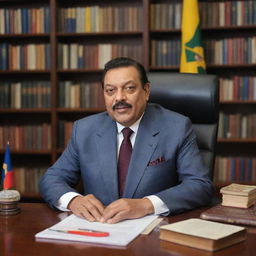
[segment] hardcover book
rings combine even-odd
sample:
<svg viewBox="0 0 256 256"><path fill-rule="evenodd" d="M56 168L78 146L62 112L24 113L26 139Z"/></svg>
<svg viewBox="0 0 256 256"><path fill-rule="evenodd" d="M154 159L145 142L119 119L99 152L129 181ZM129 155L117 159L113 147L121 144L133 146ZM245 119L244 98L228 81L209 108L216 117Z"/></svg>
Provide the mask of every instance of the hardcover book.
<svg viewBox="0 0 256 256"><path fill-rule="evenodd" d="M246 238L246 229L242 227L214 222L200 219L193 218L160 227L160 239L169 241L174 243L196 248L209 251L215 251L232 245L244 241Z"/></svg>
<svg viewBox="0 0 256 256"><path fill-rule="evenodd" d="M256 207L254 206L253 206L249 208L238 208L219 205L217 205L201 213L200 218L207 220L229 223L244 225L247 225L256 226Z"/></svg>
<svg viewBox="0 0 256 256"><path fill-rule="evenodd" d="M255 204L256 200L256 186L250 185L245 185L233 183L225 187L221 188L220 192L222 195L222 205L225 206L237 207L244 208L248 208L254 204Z"/></svg>

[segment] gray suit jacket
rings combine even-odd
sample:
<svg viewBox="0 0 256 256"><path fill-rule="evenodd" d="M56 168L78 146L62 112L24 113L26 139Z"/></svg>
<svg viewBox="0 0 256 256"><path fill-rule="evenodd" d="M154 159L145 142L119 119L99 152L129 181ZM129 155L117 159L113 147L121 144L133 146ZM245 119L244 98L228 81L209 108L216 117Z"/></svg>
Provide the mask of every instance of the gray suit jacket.
<svg viewBox="0 0 256 256"><path fill-rule="evenodd" d="M148 195L157 195L167 206L172 214L180 212L206 204L210 201L212 194L212 184L207 174L207 170L202 162L190 120L186 117L155 104L148 104L140 124L133 150L125 185L124 198L141 198ZM116 124L105 112L84 118L75 122L70 142L61 156L52 167L50 167L40 181L40 191L44 199L53 207L61 196L67 192L76 191L73 187L78 183L81 176L83 181L85 194L94 194L105 206L118 199L117 154L117 129Z"/></svg>

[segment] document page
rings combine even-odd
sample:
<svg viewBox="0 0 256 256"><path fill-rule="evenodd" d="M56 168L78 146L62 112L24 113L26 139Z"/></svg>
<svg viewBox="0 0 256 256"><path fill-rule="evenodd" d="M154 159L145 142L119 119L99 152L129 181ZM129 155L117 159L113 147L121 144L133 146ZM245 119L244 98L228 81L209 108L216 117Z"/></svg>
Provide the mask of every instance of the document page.
<svg viewBox="0 0 256 256"><path fill-rule="evenodd" d="M76 216L73 214L56 224L47 229L40 232L35 235L36 238L53 239L65 240L95 243L111 245L120 246L125 246L129 244L133 240L153 221L159 217L155 215L151 215L136 219L130 220L126 220L115 224L111 224L95 222L90 222L82 218ZM86 229L91 230L95 230L109 233L109 236L103 237L97 237L82 235L73 234L67 233L63 233L51 230L50 229L65 231L74 230L81 230Z"/></svg>

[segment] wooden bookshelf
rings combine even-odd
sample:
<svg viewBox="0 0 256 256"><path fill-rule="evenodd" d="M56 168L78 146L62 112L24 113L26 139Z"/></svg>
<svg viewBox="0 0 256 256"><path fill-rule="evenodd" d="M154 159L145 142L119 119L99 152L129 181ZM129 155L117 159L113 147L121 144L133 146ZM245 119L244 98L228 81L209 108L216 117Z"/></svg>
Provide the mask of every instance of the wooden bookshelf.
<svg viewBox="0 0 256 256"><path fill-rule="evenodd" d="M210 40L222 40L226 38L254 38L255 36L256 20L251 19L250 21L245 22L245 14L243 14L243 24L237 25L229 23L223 25L211 24L207 24L206 19L215 15L220 18L220 14L218 11L212 12L218 8L217 5L222 5L226 8L231 3L233 10L238 4L251 8L253 5L252 0L250 4L246 1L214 1L200 0L200 6L204 5L203 9L201 9L202 38L204 43ZM219 138L217 145L217 157L246 157L255 158L255 152L256 148L255 137L251 138ZM254 59L252 63L224 63L220 64L216 63L206 63L207 69L207 73L217 75L221 78L230 78L233 76L255 76L256 64L256 59ZM246 99L240 100L234 99L221 101L220 110L229 113L255 114L255 98L252 100ZM174 38L180 37L180 29L176 27L164 27L160 25L161 28L157 29L153 28L150 32L151 39L162 40L172 40L172 36ZM178 71L179 66L154 66L150 65L150 71L161 71L165 72L172 71ZM172 4L171 1L151 1L151 4ZM232 181L228 179L225 182L221 181L221 186L226 185ZM218 179L215 179L215 183L217 190L220 186ZM215 174L218 174L227 170L216 170ZM205 51L206 59L209 58L209 52ZM241 180L240 182L250 182L252 183L256 181ZM251 9L246 11L252 15L253 11ZM252 172L256 173L256 167L253 167ZM182 1L174 1L173 5L174 5ZM163 15L164 9L168 9L165 7L159 15ZM213 4L209 9L205 5L209 5ZM205 13L209 10L209 14ZM150 52L149 56L153 54Z"/></svg>
<svg viewBox="0 0 256 256"><path fill-rule="evenodd" d="M49 28L48 32L32 33L4 33L0 33L0 57L1 55L1 45L49 44L49 49L50 68L44 69L23 69L13 70L0 68L1 83L6 82L13 83L24 82L28 80L37 81L49 81L51 85L51 108L13 108L0 106L1 121L0 126L11 125L27 125L47 123L51 126L51 150L16 150L11 148L13 165L24 166L34 158L38 162L32 161L35 165L49 166L56 161L63 149L59 147L59 127L60 121L71 122L82 117L103 111L103 107L96 106L83 108L60 107L59 100L60 82L70 81L77 85L83 82L93 83L101 81L102 66L96 63L92 69L85 61L88 56L83 55L82 47L86 45L101 47L110 47L113 56L125 55L134 58L134 45L138 47L136 55L148 71L179 72L179 64L157 65L153 64L153 42L164 41L164 43L175 40L179 42L181 35L180 24L182 0L136 0L132 1L116 0L105 1L101 0L92 1L71 0L73 1L47 0L34 1L0 0L0 17L2 14L1 9L11 9L24 8L28 10L43 7L49 7ZM211 12L210 18L214 20L213 24L205 22L206 16L202 14L202 37L204 42L215 40L223 40L227 38L255 38L256 20L249 20L239 25L235 25L230 22L218 26L218 20L211 15L221 15L216 12ZM218 138L217 156L224 157L247 157L256 158L256 137L254 138L234 138L230 139ZM207 73L216 74L221 78L230 79L234 76L256 76L256 60L247 62L222 64L212 62L207 64ZM255 114L256 99L246 100L222 100L220 110L229 113ZM75 18L82 10L96 18L90 20L90 27L74 28L74 24L80 24ZM217 10L219 3L225 4L230 1L199 0L200 6L204 6L204 11ZM72 43L74 49L79 49L75 59L68 55L66 50ZM93 26L94 22L101 22L97 14L103 14L105 24ZM24 198L41 198L35 193L24 193ZM249 8L255 5L254 1L242 1L241 5L245 5ZM165 19L172 16L174 20L168 26L164 26ZM74 68L63 68L69 61L73 61ZM127 22L112 22L127 16ZM179 60L179 51L174 48L174 56ZM67 14L66 19L61 18L61 9ZM60 56L60 45L65 45L63 51L64 55ZM2 158L4 152L3 145L1 145L0 153ZM165 12L160 8L163 4L168 7ZM139 18L132 8L139 9ZM205 52L206 60L213 53ZM235 0L230 2L235 6L239 1ZM67 24L68 30L63 29L63 24ZM92 59L101 61L98 55ZM151 11L157 5L158 11ZM64 65L59 65L64 58ZM161 48L158 52L154 54L160 54ZM62 20L62 30L60 24ZM215 186L219 186L218 181Z"/></svg>

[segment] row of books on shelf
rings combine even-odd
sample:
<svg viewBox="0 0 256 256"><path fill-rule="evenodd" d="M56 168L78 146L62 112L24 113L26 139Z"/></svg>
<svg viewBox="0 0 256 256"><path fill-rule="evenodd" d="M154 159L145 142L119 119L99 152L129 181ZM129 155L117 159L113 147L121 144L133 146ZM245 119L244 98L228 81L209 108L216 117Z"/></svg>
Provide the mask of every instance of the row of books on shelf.
<svg viewBox="0 0 256 256"><path fill-rule="evenodd" d="M135 43L131 41L131 42L122 43L118 44L79 44L75 43L69 44L58 44L58 67L64 69L79 69L83 68L92 69L104 68L105 63L111 59L120 56L125 56L130 57L137 60L137 61L142 62L142 45Z"/></svg>
<svg viewBox="0 0 256 256"><path fill-rule="evenodd" d="M256 138L256 114L252 114L234 113L235 114L220 112L219 117L219 121L218 138L232 138L249 139Z"/></svg>
<svg viewBox="0 0 256 256"><path fill-rule="evenodd" d="M255 183L256 181L256 157L234 157L232 156L228 157L224 157L218 156L215 160L214 182L217 184L220 183L232 183L230 182L241 183L246 182L251 183Z"/></svg>
<svg viewBox="0 0 256 256"><path fill-rule="evenodd" d="M6 8L0 9L0 34L18 34L23 33L21 34L32 33L49 33L50 23L50 14L49 7L41 7L37 8Z"/></svg>
<svg viewBox="0 0 256 256"><path fill-rule="evenodd" d="M14 176L14 188L20 192L21 193L38 193L39 191L39 182L42 175L44 174L48 167L44 166L46 167L19 167L13 168Z"/></svg>
<svg viewBox="0 0 256 256"><path fill-rule="evenodd" d="M27 108L51 108L51 86L49 81L24 81L22 82L0 82L0 108L12 108L16 109ZM102 85L98 82L92 83L65 81L59 83L59 88L58 92L59 98L59 107L64 108L104 108L104 103L102 95ZM220 101L226 101L243 100L256 101L256 77L250 76L234 76L231 78L220 78ZM171 64L166 60L170 60L173 58L166 58L161 61L163 66ZM160 65L160 60L158 59L152 65Z"/></svg>
<svg viewBox="0 0 256 256"><path fill-rule="evenodd" d="M199 1L201 27L212 27L235 26L256 25L256 2L252 0L246 1ZM154 3L150 4L150 28L153 30L180 29L181 25L181 16L182 6L181 2L171 1L170 2Z"/></svg>
<svg viewBox="0 0 256 256"><path fill-rule="evenodd" d="M125 6L86 6L66 8L60 8L58 18L59 16L59 31L62 32L80 33L89 32L112 32L135 31L142 31L143 18L142 7L141 5L132 5L132 1Z"/></svg>
<svg viewBox="0 0 256 256"><path fill-rule="evenodd" d="M179 65L180 60L181 44L181 43L180 39L174 39L172 40L152 40L151 43L151 65L154 66L175 66Z"/></svg>
<svg viewBox="0 0 256 256"><path fill-rule="evenodd" d="M92 68L103 68L105 63L112 58L119 56L128 56L142 62L142 47L141 43L131 41L123 44L79 44L75 43L58 45L58 64L59 68L67 69ZM205 40L205 54L207 64L256 64L256 51L253 50L256 46L256 37L249 37L247 38L238 38L215 40ZM8 45L4 43L0 45L0 70L42 70L50 68L50 49L49 44ZM152 65L161 66L178 65L180 57L180 39L172 40L152 40L151 55L152 53Z"/></svg>
<svg viewBox="0 0 256 256"><path fill-rule="evenodd" d="M256 3L254 0L240 1L205 1L199 2L199 5L201 17L201 26L204 27L233 26L256 25Z"/></svg>
<svg viewBox="0 0 256 256"><path fill-rule="evenodd" d="M99 82L89 83L83 82L77 83L70 81L62 81L64 82L60 82L58 91L59 93L59 107L64 108L104 108L104 102L102 88L102 84Z"/></svg>
<svg viewBox="0 0 256 256"><path fill-rule="evenodd" d="M50 55L50 44L33 44L15 45L4 43L0 43L0 70L41 70L50 69L50 64L51 60Z"/></svg>
<svg viewBox="0 0 256 256"><path fill-rule="evenodd" d="M220 64L218 65L227 64L256 64L256 54L255 50L256 44L256 37L249 37L247 38L234 38L215 40L204 40L205 50L205 58L207 64ZM180 39L162 40L157 39L151 41L151 66L175 66L179 65L180 60L180 56L181 46Z"/></svg>
<svg viewBox="0 0 256 256"><path fill-rule="evenodd" d="M67 8L62 8L58 9L58 30L61 32L75 32L79 33L88 32L103 32L142 31L143 17L143 10L141 4L133 4L131 1L127 6L115 5L108 6L108 5L79 6ZM246 1L230 1L220 2L216 1L210 2L207 1L199 2L201 17L201 23L202 27L231 26L229 25L239 26L256 24L256 3L252 0ZM35 8L0 8L0 34L36 33L48 33L50 26L50 13L48 6ZM173 2L152 3L150 6L150 28L154 30L169 29L179 29L181 25L181 18L182 4L175 1Z"/></svg>
<svg viewBox="0 0 256 256"><path fill-rule="evenodd" d="M153 30L176 29L180 29L181 25L181 15L182 5L180 2L172 1L173 2L157 3L152 3L150 6L150 28Z"/></svg>
<svg viewBox="0 0 256 256"><path fill-rule="evenodd" d="M0 108L12 108L16 109L27 108L51 108L51 86L50 81L23 81L21 82L0 82ZM58 96L59 94L59 102L58 107L65 108L104 108L104 103L103 99L102 86L100 82L91 83L68 81L62 81L59 84ZM220 101L226 101L242 100L256 101L256 76L233 76L229 78L220 78ZM167 61L172 59L171 57L163 59L160 63L160 59L156 60L154 59L153 65L169 65L171 64Z"/></svg>
<svg viewBox="0 0 256 256"><path fill-rule="evenodd" d="M237 100L252 101L256 101L256 77L254 76L231 76L233 77L225 78L220 78L220 101L232 101Z"/></svg>
<svg viewBox="0 0 256 256"><path fill-rule="evenodd" d="M4 82L0 81L0 108L12 108L16 109L27 108L51 108L51 86L50 81L33 81L11 82Z"/></svg>
<svg viewBox="0 0 256 256"><path fill-rule="evenodd" d="M214 40L205 40L204 42L205 50L206 62L210 64L251 64L256 63L256 54L255 50L256 44L256 37L240 37L236 38L230 38Z"/></svg>
<svg viewBox="0 0 256 256"><path fill-rule="evenodd" d="M50 150L52 145L51 144L51 128L50 124L46 123L41 124L27 125L8 125L0 126L0 150L3 150L8 140L11 146L11 150Z"/></svg>

